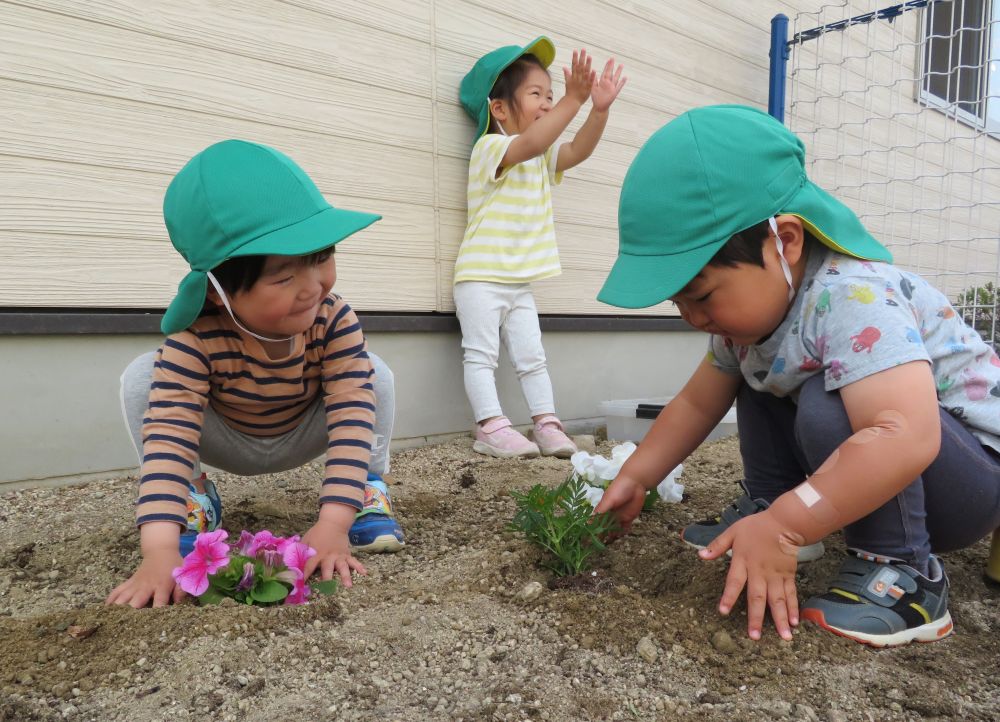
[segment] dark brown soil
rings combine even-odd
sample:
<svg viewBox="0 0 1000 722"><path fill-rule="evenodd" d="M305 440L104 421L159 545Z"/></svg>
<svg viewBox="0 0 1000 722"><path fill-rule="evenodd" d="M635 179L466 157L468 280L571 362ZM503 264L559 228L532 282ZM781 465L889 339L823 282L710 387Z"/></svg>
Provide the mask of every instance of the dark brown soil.
<svg viewBox="0 0 1000 722"><path fill-rule="evenodd" d="M706 446L690 459L682 479L689 496L683 504L660 504L597 560L596 574L557 582L539 565L540 553L505 529L515 509L509 491L562 481L569 462L550 459L507 461L476 457L465 440L401 453L393 458L394 500L409 543L401 554L365 557L370 573L351 590L300 608L199 607L187 605L157 610L108 609L101 601L138 563L137 537L130 523L134 480L110 480L79 487L11 492L0 503L0 720L172 720L195 717L229 720L377 719L382 720L667 719L760 720L1000 719L1000 593L981 582L987 543L946 557L957 634L941 642L878 652L806 626L787 644L770 630L758 644L746 639L744 614L721 618L715 610L725 571L724 563L703 563L677 539L681 526L716 511L735 494L740 469L733 439ZM309 465L281 476L216 477L225 502L226 527L302 533L314 519L319 469ZM799 568L800 597L821 592L839 565L843 545L834 537L823 560Z"/></svg>

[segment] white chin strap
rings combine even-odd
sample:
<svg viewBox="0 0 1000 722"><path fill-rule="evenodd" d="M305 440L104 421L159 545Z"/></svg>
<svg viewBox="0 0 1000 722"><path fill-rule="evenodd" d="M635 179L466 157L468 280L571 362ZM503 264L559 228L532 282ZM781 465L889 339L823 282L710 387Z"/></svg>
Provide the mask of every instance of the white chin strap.
<svg viewBox="0 0 1000 722"><path fill-rule="evenodd" d="M291 341L295 336L283 338L270 338L259 335L248 329L241 323L234 312L233 312L226 294L217 280L211 272L207 272L207 277L219 295L225 307L236 325L243 331L259 340L270 342L274 342Z"/></svg>
<svg viewBox="0 0 1000 722"><path fill-rule="evenodd" d="M795 291L789 266L783 254L783 244L779 234L777 224L775 217L770 217L768 221L776 240L776 246L782 271L789 288L788 295L788 300L791 301L795 295Z"/></svg>

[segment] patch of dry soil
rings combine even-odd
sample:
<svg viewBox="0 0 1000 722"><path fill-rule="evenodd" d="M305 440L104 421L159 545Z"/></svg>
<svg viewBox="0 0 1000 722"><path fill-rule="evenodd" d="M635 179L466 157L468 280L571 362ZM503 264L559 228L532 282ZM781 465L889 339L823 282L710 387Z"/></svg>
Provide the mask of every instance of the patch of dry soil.
<svg viewBox="0 0 1000 722"><path fill-rule="evenodd" d="M785 644L770 630L759 644L746 639L744 614L721 619L715 609L726 566L701 562L677 537L682 525L715 513L734 496L741 466L734 439L705 446L690 459L683 478L689 497L679 505L660 504L638 522L633 533L599 557L595 584L550 588L551 576L538 565L539 553L505 528L515 509L509 491L564 479L570 463L554 459L496 460L474 455L467 440L398 453L393 460L394 500L409 543L401 554L365 557L370 573L351 590L301 608L181 607L142 611L104 607L101 600L138 562L137 536L131 525L134 479L104 481L76 487L6 493L0 503L0 720L171 720L206 717L225 720L595 720L608 719L791 720L1000 719L1000 682L995 671L1000 648L1000 595L981 581L987 543L946 557L957 634L939 643L878 652L806 626ZM280 476L219 477L228 530L268 528L279 533L303 532L312 523L320 467L308 466ZM834 537L823 560L800 568L800 596L821 592L838 567L843 547ZM542 585L536 596L521 593L531 581Z"/></svg>

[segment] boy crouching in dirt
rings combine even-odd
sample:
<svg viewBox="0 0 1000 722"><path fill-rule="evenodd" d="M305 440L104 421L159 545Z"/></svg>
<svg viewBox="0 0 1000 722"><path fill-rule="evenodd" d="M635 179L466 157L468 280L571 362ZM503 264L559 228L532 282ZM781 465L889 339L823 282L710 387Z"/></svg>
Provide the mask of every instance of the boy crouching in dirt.
<svg viewBox="0 0 1000 722"><path fill-rule="evenodd" d="M784 639L801 618L860 642L880 646L941 639L953 630L947 603L949 582L937 553L968 547L1000 526L1000 358L953 310L946 297L917 275L892 266L890 253L870 235L850 209L807 180L802 142L779 122L755 109L730 105L693 109L661 128L641 149L624 180L620 204L620 255L598 298L613 305L635 309L673 299L686 322L710 335L708 354L607 490L597 512L613 511L625 528L639 515L646 493L703 441L736 400L746 494L717 518L684 528L682 538L712 560L731 550L732 558L719 610L727 615L746 586L749 636L758 640L766 607ZM821 539L842 528L850 551L828 592L798 605L794 575L797 563L822 555Z"/></svg>
<svg viewBox="0 0 1000 722"><path fill-rule="evenodd" d="M170 574L192 548L196 534L221 526L221 504L214 485L200 471L200 461L233 473L248 475L285 471L326 453L319 517L302 539L318 552L305 566L306 578L318 568L324 581L336 574L349 588L352 571L367 573L350 550L395 551L403 546L402 532L391 514L388 493L380 475L387 471L394 403L391 371L369 351L356 315L344 300L331 292L336 279L335 244L378 220L379 216L330 207L309 177L290 158L271 148L233 139L213 145L193 157L171 182L164 201L164 216L172 243L192 267L162 320L163 346L134 360L122 376L123 413L142 462L137 510L143 560L133 575L110 593L107 603L159 607L185 596Z"/></svg>

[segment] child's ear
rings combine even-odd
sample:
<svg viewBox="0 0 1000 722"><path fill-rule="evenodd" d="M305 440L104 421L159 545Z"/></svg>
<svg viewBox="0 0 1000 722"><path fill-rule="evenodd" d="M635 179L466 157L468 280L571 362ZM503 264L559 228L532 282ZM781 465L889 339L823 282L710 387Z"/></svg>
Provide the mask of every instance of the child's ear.
<svg viewBox="0 0 1000 722"><path fill-rule="evenodd" d="M506 104L502 99L494 99L490 101L489 106L490 112L492 117L502 122L506 121L508 118L508 114Z"/></svg>
<svg viewBox="0 0 1000 722"><path fill-rule="evenodd" d="M219 306L223 305L221 298L218 293L216 289L210 284L206 292L206 301L214 305Z"/></svg>
<svg viewBox="0 0 1000 722"><path fill-rule="evenodd" d="M776 218L778 230L778 234L782 241L784 257L789 264L794 266L803 256L805 236L801 219L793 215L780 215Z"/></svg>

